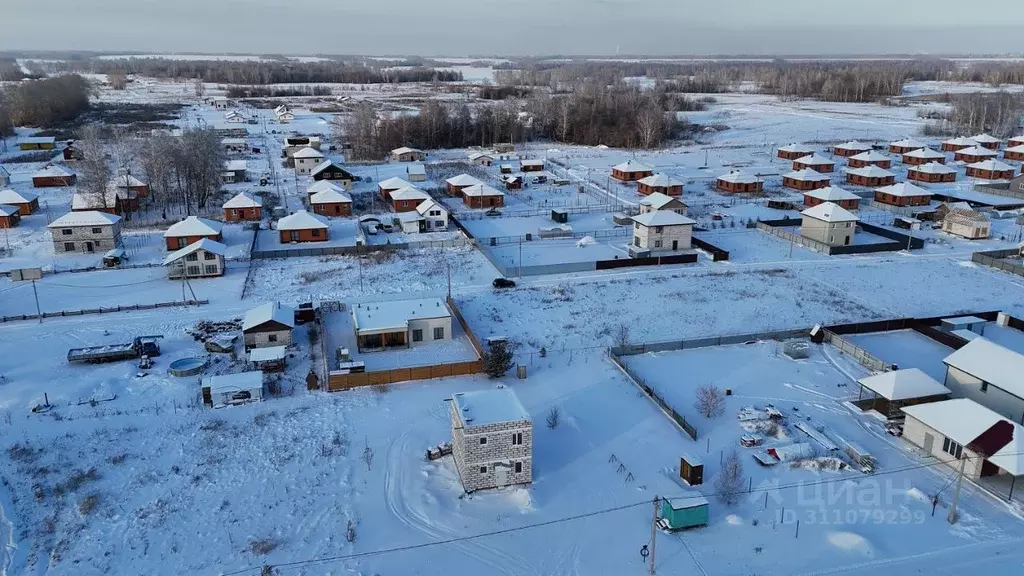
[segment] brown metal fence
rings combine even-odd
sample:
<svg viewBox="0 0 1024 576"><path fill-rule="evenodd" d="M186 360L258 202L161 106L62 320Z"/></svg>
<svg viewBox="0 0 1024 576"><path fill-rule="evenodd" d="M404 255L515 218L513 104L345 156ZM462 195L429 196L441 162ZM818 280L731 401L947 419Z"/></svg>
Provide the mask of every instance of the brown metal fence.
<svg viewBox="0 0 1024 576"><path fill-rule="evenodd" d="M1008 249L1004 250L995 250L991 251L977 252L972 255L972 261L987 266L991 267L1020 276L1024 277L1024 265L1007 260L1008 257L1020 255L1020 250L1016 249Z"/></svg>

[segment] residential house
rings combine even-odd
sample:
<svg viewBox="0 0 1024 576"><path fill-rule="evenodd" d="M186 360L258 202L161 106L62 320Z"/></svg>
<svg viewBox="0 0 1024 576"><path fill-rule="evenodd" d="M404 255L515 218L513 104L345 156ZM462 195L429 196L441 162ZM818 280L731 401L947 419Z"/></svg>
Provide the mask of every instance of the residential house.
<svg viewBox="0 0 1024 576"><path fill-rule="evenodd" d="M278 302L274 302L261 305L246 312L243 318L242 328L245 350L278 346L288 346L292 344L292 332L295 325L295 312L293 308L283 305Z"/></svg>
<svg viewBox="0 0 1024 576"><path fill-rule="evenodd" d="M846 171L846 181L848 184L871 187L890 185L895 184L895 174L877 166L873 165L861 168L848 168Z"/></svg>
<svg viewBox="0 0 1024 576"><path fill-rule="evenodd" d="M258 370L239 373L206 377L202 378L201 393L204 403L210 407L234 406L254 402L263 402L263 373Z"/></svg>
<svg viewBox="0 0 1024 576"><path fill-rule="evenodd" d="M0 165L0 187L5 187L10 185L10 174L7 169Z"/></svg>
<svg viewBox="0 0 1024 576"><path fill-rule="evenodd" d="M942 222L942 231L968 239L987 239L990 235L991 223L987 216L977 211L969 209L951 209L944 215Z"/></svg>
<svg viewBox="0 0 1024 576"><path fill-rule="evenodd" d="M1019 423L1024 416L1024 356L983 337L977 337L945 358L946 372L944 383L953 393L954 397L964 397L969 398Z"/></svg>
<svg viewBox="0 0 1024 576"><path fill-rule="evenodd" d="M1008 139L1007 147L1024 146L1024 134L1019 136L1012 137Z"/></svg>
<svg viewBox="0 0 1024 576"><path fill-rule="evenodd" d="M409 147L400 147L391 151L391 160L399 162L421 162L426 159L427 153L421 150Z"/></svg>
<svg viewBox="0 0 1024 576"><path fill-rule="evenodd" d="M716 187L720 192L731 193L749 193L747 192L759 193L763 192L763 181L757 176L744 173L741 171L731 171L725 175L719 176L716 180Z"/></svg>
<svg viewBox="0 0 1024 576"><path fill-rule="evenodd" d="M643 213L631 218L634 224L633 237L630 249L631 256L636 257L655 255L671 252L687 250L691 249L692 231L696 221L686 216L673 211L661 210Z"/></svg>
<svg viewBox="0 0 1024 576"><path fill-rule="evenodd" d="M803 193L804 205L808 207L813 207L826 202L831 202L847 210L858 210L861 197L837 186L830 186L825 188L809 191Z"/></svg>
<svg viewBox="0 0 1024 576"><path fill-rule="evenodd" d="M968 202L960 201L947 201L939 204L935 209L933 214L935 221L941 221L950 211L958 209L967 210L969 211L974 209Z"/></svg>
<svg viewBox="0 0 1024 576"><path fill-rule="evenodd" d="M891 370L862 378L857 382L861 387L857 403L863 410L874 410L888 418L897 418L902 415L901 408L925 403L942 401L950 398L951 391L933 378L918 368ZM864 399L865 391L869 397Z"/></svg>
<svg viewBox="0 0 1024 576"><path fill-rule="evenodd" d="M932 193L927 190L908 182L903 182L879 188L875 190L875 201L881 203L899 207L914 206L926 206L930 204Z"/></svg>
<svg viewBox="0 0 1024 576"><path fill-rule="evenodd" d="M834 171L835 166L835 162L830 159L815 153L801 157L793 161L793 170L798 171L810 169L822 173L830 173Z"/></svg>
<svg viewBox="0 0 1024 576"><path fill-rule="evenodd" d="M1020 175L1012 179L1009 184L1008 190L1018 193L1024 193L1024 175Z"/></svg>
<svg viewBox="0 0 1024 576"><path fill-rule="evenodd" d="M920 448L955 471L963 470L964 477L972 480L998 476L1007 477L1015 484L1015 478L1024 475L1024 428L1014 420L1003 417L995 411L969 398L958 398L949 400L921 404L901 408L906 416L903 429L903 439Z"/></svg>
<svg viewBox="0 0 1024 576"><path fill-rule="evenodd" d="M324 156L319 150L307 146L296 152L292 157L294 164L295 173L298 175L308 175L323 162Z"/></svg>
<svg viewBox="0 0 1024 576"><path fill-rule="evenodd" d="M19 208L19 216L25 216L30 215L39 209L38 195L30 192L17 192L12 189L4 189L0 191L0 205L7 205Z"/></svg>
<svg viewBox="0 0 1024 576"><path fill-rule="evenodd" d="M921 165L909 166L907 174L908 180L926 183L932 183L955 182L958 174L957 170L940 163L933 162Z"/></svg>
<svg viewBox="0 0 1024 576"><path fill-rule="evenodd" d="M527 159L520 162L521 171L525 173L545 171L545 163L543 159Z"/></svg>
<svg viewBox="0 0 1024 576"><path fill-rule="evenodd" d="M662 210L675 212L682 215L686 215L687 207L680 199L658 192L654 192L639 201L640 214Z"/></svg>
<svg viewBox="0 0 1024 576"><path fill-rule="evenodd" d="M31 176L33 187L39 188L46 187L61 187L74 186L77 180L76 175L72 172L58 165L49 165L38 171Z"/></svg>
<svg viewBox="0 0 1024 576"><path fill-rule="evenodd" d="M113 249L119 247L121 243L121 220L119 216L96 211L70 212L52 222L47 226L51 234L55 252L59 253L68 252L84 252L88 253Z"/></svg>
<svg viewBox="0 0 1024 576"><path fill-rule="evenodd" d="M850 157L869 151L873 149L872 145L854 140L833 146L833 152L836 156L845 157Z"/></svg>
<svg viewBox="0 0 1024 576"><path fill-rule="evenodd" d="M249 151L249 146L247 138L222 138L221 144L225 151L231 154L247 154Z"/></svg>
<svg viewBox="0 0 1024 576"><path fill-rule="evenodd" d="M415 188L415 186L409 182L399 177L392 177L378 183L378 189L382 198L389 202L391 193L404 188Z"/></svg>
<svg viewBox="0 0 1024 576"><path fill-rule="evenodd" d="M1004 151L1004 159L1011 160L1020 161L1024 162L1024 144L1006 148ZM0 175L0 181L2 181L2 175Z"/></svg>
<svg viewBox="0 0 1024 576"><path fill-rule="evenodd" d="M289 111L276 115L276 118L279 123L286 124L294 121L296 117L294 113Z"/></svg>
<svg viewBox="0 0 1024 576"><path fill-rule="evenodd" d="M488 167L492 165L495 160L493 156L487 153L481 152L475 152L469 154L469 161L474 164Z"/></svg>
<svg viewBox="0 0 1024 576"><path fill-rule="evenodd" d="M672 178L665 174L659 173L639 180L637 181L638 191L639 195L649 195L655 193L659 193L671 196L678 196L682 195L683 189L683 182Z"/></svg>
<svg viewBox="0 0 1024 576"><path fill-rule="evenodd" d="M824 202L802 211L801 235L832 247L851 245L859 218L847 210L832 202Z"/></svg>
<svg viewBox="0 0 1024 576"><path fill-rule="evenodd" d="M65 162L71 162L83 159L83 154L80 148L72 140L67 143L61 152L60 158Z"/></svg>
<svg viewBox="0 0 1024 576"><path fill-rule="evenodd" d="M235 110L231 110L224 114L225 121L229 123L246 123L246 118L241 113Z"/></svg>
<svg viewBox="0 0 1024 576"><path fill-rule="evenodd" d="M969 138L963 137L952 138L941 143L941 150L947 152L956 152L962 149L978 146L978 143Z"/></svg>
<svg viewBox="0 0 1024 576"><path fill-rule="evenodd" d="M321 216L309 213L305 210L300 210L290 215L282 218L277 223L278 234L281 244L307 242L323 242L329 240L329 223Z"/></svg>
<svg viewBox="0 0 1024 576"><path fill-rule="evenodd" d="M314 181L328 180L334 182L347 190L351 187L355 179L353 174L333 161L327 159L318 164L311 170L310 174Z"/></svg>
<svg viewBox="0 0 1024 576"><path fill-rule="evenodd" d="M260 221L262 217L262 199L247 192L240 192L222 205L224 212L224 218L226 222L249 221Z"/></svg>
<svg viewBox="0 0 1024 576"><path fill-rule="evenodd" d="M174 252L204 238L211 240L219 241L223 239L222 233L223 223L195 216L191 216L172 225L165 231L164 236L167 249Z"/></svg>
<svg viewBox="0 0 1024 576"><path fill-rule="evenodd" d="M424 164L416 162L417 163L410 163L406 168L407 178L409 182L422 182L426 181L426 173Z"/></svg>
<svg viewBox="0 0 1024 576"><path fill-rule="evenodd" d="M79 192L72 195L71 211L97 211L120 215L138 210L139 206L137 195L131 190L107 189L104 193Z"/></svg>
<svg viewBox="0 0 1024 576"><path fill-rule="evenodd" d="M123 174L109 181L106 187L110 190L127 191L133 192L135 196L142 197L146 197L149 193L149 186L139 179L129 174Z"/></svg>
<svg viewBox="0 0 1024 576"><path fill-rule="evenodd" d="M286 158L293 158L294 154L308 147L320 151L322 144L319 136L285 136L283 150Z"/></svg>
<svg viewBox="0 0 1024 576"><path fill-rule="evenodd" d="M532 425L530 417L512 390L507 388L492 389L454 394L448 404L452 431L452 454L464 488L467 493L488 489L532 483Z"/></svg>
<svg viewBox="0 0 1024 576"><path fill-rule="evenodd" d="M478 185L469 186L462 189L463 203L470 208L496 208L504 206L504 201L505 193L498 190L485 184L476 184Z"/></svg>
<svg viewBox="0 0 1024 576"><path fill-rule="evenodd" d="M794 160L815 153L814 149L802 144L790 144L779 148L777 152L778 157L785 160Z"/></svg>
<svg viewBox="0 0 1024 576"><path fill-rule="evenodd" d="M52 136L47 136L45 137L22 137L19 141L18 145L20 150L24 151L39 150L51 150L56 148L56 138Z"/></svg>
<svg viewBox="0 0 1024 576"><path fill-rule="evenodd" d="M350 197L345 194L340 188L335 187L321 190L313 194L309 197L309 203L314 214L331 217L330 216L346 217L351 215L353 203Z"/></svg>
<svg viewBox="0 0 1024 576"><path fill-rule="evenodd" d="M923 149L928 146L924 143L912 138L907 138L897 141L891 142L888 147L890 153L894 154L903 155L915 150Z"/></svg>
<svg viewBox="0 0 1024 576"><path fill-rule="evenodd" d="M391 206L394 211L399 213L404 212L415 211L417 206L430 198L426 193L414 187L405 187L390 193Z"/></svg>
<svg viewBox="0 0 1024 576"><path fill-rule="evenodd" d="M954 160L969 163L967 164L981 162L985 160L997 158L998 152L979 146L973 146L957 150L954 154Z"/></svg>
<svg viewBox="0 0 1024 576"><path fill-rule="evenodd" d="M404 233L418 233L442 231L447 229L449 211L429 198L420 203L414 211L400 212L397 217Z"/></svg>
<svg viewBox="0 0 1024 576"><path fill-rule="evenodd" d="M993 159L982 161L966 165L966 176L991 180L1008 180L1013 178L1016 174L1016 170L1013 166Z"/></svg>
<svg viewBox="0 0 1024 576"><path fill-rule="evenodd" d="M462 196L462 190L468 187L483 184L483 182L473 176L466 174L461 174L447 179L446 182L449 194L456 196Z"/></svg>
<svg viewBox="0 0 1024 576"><path fill-rule="evenodd" d="M925 165L923 164L934 163L945 164L946 160L946 154L927 148L928 147L907 152L902 155L902 163L909 166Z"/></svg>
<svg viewBox="0 0 1024 576"><path fill-rule="evenodd" d="M877 151L871 150L848 158L847 165L852 168L861 168L873 165L885 169L891 168L892 161L890 157Z"/></svg>
<svg viewBox="0 0 1024 576"><path fill-rule="evenodd" d="M829 186L831 181L830 177L811 169L789 172L783 176L783 185L789 188L799 190L810 190L822 188Z"/></svg>
<svg viewBox="0 0 1024 576"><path fill-rule="evenodd" d="M613 166L611 173L611 177L624 182L630 182L640 180L653 175L653 168L645 164L631 160L626 161L626 162Z"/></svg>
<svg viewBox="0 0 1024 576"><path fill-rule="evenodd" d="M986 133L982 133L971 137L970 139L985 148L992 150L998 150L1002 144L1001 140Z"/></svg>
<svg viewBox="0 0 1024 576"><path fill-rule="evenodd" d="M7 229L17 226L20 222L20 207L4 204L0 204L0 228Z"/></svg>
<svg viewBox="0 0 1024 576"><path fill-rule="evenodd" d="M450 341L452 337L452 316L445 303L439 298L422 299L356 304L350 307L356 342L359 352L369 352L399 347L406 348L421 344L440 341Z"/></svg>
<svg viewBox="0 0 1024 576"><path fill-rule="evenodd" d="M244 182L248 180L247 167L247 160L229 160L224 162L222 174L222 181L225 183L233 183Z"/></svg>
<svg viewBox="0 0 1024 576"><path fill-rule="evenodd" d="M520 175L513 175L505 175L500 179L504 182L506 189L510 191L515 191L520 190L525 186L524 177Z"/></svg>
<svg viewBox="0 0 1024 576"><path fill-rule="evenodd" d="M168 275L170 279L219 277L223 276L225 268L225 256L227 247L222 243L204 238L166 256L163 262L164 266L168 267Z"/></svg>

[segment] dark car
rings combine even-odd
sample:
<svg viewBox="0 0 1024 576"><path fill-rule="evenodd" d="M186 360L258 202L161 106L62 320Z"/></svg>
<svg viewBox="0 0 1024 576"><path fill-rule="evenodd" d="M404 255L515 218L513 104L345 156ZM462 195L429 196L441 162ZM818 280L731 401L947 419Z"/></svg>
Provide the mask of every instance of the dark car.
<svg viewBox="0 0 1024 576"><path fill-rule="evenodd" d="M513 288L517 285L515 282L509 279L505 278L495 278L492 283L493 287L498 289L507 288Z"/></svg>

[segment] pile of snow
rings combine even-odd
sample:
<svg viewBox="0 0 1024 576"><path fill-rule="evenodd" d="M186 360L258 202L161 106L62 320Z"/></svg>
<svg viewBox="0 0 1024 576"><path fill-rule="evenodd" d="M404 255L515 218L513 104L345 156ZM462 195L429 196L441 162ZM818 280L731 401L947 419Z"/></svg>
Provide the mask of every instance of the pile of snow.
<svg viewBox="0 0 1024 576"><path fill-rule="evenodd" d="M874 551L873 546L862 536L852 532L836 531L827 533L826 538L829 543L845 551L859 553L867 557L874 557Z"/></svg>
<svg viewBox="0 0 1024 576"><path fill-rule="evenodd" d="M802 469L814 471L830 471L834 472L846 470L849 464L838 458L832 457L819 457L794 461L791 466L793 469Z"/></svg>
<svg viewBox="0 0 1024 576"><path fill-rule="evenodd" d="M728 524L733 525L739 525L743 523L743 519L735 514L730 514L725 519Z"/></svg>
<svg viewBox="0 0 1024 576"><path fill-rule="evenodd" d="M588 235L580 239L576 242L577 247L582 248L596 243L594 237Z"/></svg>

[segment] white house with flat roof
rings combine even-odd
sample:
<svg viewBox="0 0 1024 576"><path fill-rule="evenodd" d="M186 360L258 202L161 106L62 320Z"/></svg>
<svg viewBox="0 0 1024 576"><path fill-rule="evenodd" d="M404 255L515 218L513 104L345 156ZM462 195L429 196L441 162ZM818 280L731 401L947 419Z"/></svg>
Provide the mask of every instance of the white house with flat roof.
<svg viewBox="0 0 1024 576"><path fill-rule="evenodd" d="M450 341L452 337L452 317L447 305L439 298L422 299L356 304L350 307L358 351L368 352L400 347L408 348L416 345L440 341Z"/></svg>
<svg viewBox="0 0 1024 576"><path fill-rule="evenodd" d="M944 383L953 393L954 397L968 398L1017 422L1024 420L1024 356L983 337L977 337L945 358L946 372Z"/></svg>
<svg viewBox="0 0 1024 576"><path fill-rule="evenodd" d="M532 482L532 423L529 415L512 390L506 387L487 390L457 393L449 400L449 410L452 430L452 454L465 490L469 492Z"/></svg>

